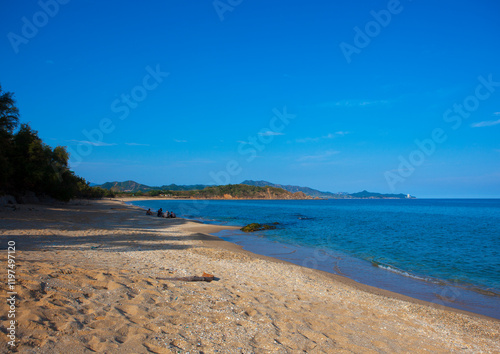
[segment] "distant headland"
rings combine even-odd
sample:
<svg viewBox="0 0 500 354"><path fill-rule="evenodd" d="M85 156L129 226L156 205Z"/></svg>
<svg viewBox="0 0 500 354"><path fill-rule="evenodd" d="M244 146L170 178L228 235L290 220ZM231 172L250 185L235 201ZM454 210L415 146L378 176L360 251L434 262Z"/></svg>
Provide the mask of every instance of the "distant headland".
<svg viewBox="0 0 500 354"><path fill-rule="evenodd" d="M324 192L308 187L304 187L292 185L275 184L267 181L260 181L246 180L238 184L221 185L217 186L200 184L190 185L180 185L174 184L158 186L150 186L138 183L134 181L129 180L122 182L109 182L99 185L92 185L109 191L116 195L135 197L155 197L178 198L207 199L414 199L415 197L408 194L386 194L369 192L365 190L361 192L353 193L340 192L336 193L328 192Z"/></svg>

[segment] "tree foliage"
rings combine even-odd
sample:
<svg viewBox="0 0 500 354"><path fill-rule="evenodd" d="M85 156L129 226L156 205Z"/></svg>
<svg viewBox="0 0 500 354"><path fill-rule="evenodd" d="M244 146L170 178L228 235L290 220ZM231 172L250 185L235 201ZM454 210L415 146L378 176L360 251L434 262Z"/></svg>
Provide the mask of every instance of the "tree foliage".
<svg viewBox="0 0 500 354"><path fill-rule="evenodd" d="M76 175L70 170L68 165L69 155L65 147L59 146L53 148L46 144L39 138L38 133L27 124L19 124L19 111L15 104L13 94L9 92L3 92L0 85L0 193L7 193L17 195L21 195L28 191L33 192L40 196L46 196L65 201L75 197L86 198L100 198L111 193L101 188L93 188L82 178ZM19 131L15 132L18 127Z"/></svg>
<svg viewBox="0 0 500 354"><path fill-rule="evenodd" d="M14 130L17 126L19 122L19 110L15 105L15 101L13 97L13 93L9 92L3 92L0 84L0 132L4 132L10 134L12 134Z"/></svg>

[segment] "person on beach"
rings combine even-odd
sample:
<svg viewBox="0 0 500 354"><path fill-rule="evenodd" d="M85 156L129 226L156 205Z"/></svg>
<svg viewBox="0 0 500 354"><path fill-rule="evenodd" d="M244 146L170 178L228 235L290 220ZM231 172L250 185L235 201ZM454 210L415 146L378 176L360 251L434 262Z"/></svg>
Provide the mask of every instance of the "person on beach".
<svg viewBox="0 0 500 354"><path fill-rule="evenodd" d="M164 215L163 210L162 212L162 208L160 208L157 213L158 218L159 217L163 217Z"/></svg>
<svg viewBox="0 0 500 354"><path fill-rule="evenodd" d="M146 215L153 215L153 213L150 208L149 208L146 213Z"/></svg>

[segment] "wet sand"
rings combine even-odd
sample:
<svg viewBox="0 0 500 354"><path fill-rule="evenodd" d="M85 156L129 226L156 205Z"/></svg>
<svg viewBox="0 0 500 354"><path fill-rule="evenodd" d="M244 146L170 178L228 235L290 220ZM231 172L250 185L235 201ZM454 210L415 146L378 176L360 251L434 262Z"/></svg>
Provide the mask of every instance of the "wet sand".
<svg viewBox="0 0 500 354"><path fill-rule="evenodd" d="M95 352L118 353L196 353L397 352L500 352L500 321L434 305L356 283L345 278L253 254L208 234L220 231L222 227L178 219L166 219L146 216L143 210L117 201L98 201L55 206L23 205L17 210L0 206L1 261L3 265L2 296L7 299L7 241L16 241L16 348L21 353L82 353ZM7 351L8 304L2 300L1 315L0 351ZM167 278L199 276L204 272L213 274L217 280L210 282L184 282Z"/></svg>

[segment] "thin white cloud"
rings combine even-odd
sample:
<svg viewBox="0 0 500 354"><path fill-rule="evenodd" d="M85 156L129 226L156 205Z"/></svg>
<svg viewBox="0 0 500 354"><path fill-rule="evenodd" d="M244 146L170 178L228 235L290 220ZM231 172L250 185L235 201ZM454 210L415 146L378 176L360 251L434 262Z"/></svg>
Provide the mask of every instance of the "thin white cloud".
<svg viewBox="0 0 500 354"><path fill-rule="evenodd" d="M344 100L325 102L320 104L319 106L322 107L364 107L378 105L384 105L389 103L389 101L387 100L370 100L354 99L350 99L348 100Z"/></svg>
<svg viewBox="0 0 500 354"><path fill-rule="evenodd" d="M187 143L188 141L187 140L175 139L174 138L174 142L181 143Z"/></svg>
<svg viewBox="0 0 500 354"><path fill-rule="evenodd" d="M126 145L131 146L150 146L150 144L133 143L126 143Z"/></svg>
<svg viewBox="0 0 500 354"><path fill-rule="evenodd" d="M500 124L500 119L493 121L484 121L472 124L471 126L474 127L483 127L492 126ZM496 116L496 113L495 114Z"/></svg>
<svg viewBox="0 0 500 354"><path fill-rule="evenodd" d="M299 143L318 142L322 140L328 139L332 139L337 137L342 136L349 134L349 132L345 131L337 131L339 132L332 133L319 137L309 137L297 139L295 140L298 144Z"/></svg>
<svg viewBox="0 0 500 354"><path fill-rule="evenodd" d="M284 135L284 133L272 131L270 130L263 132L259 132L258 135L263 136L275 136Z"/></svg>
<svg viewBox="0 0 500 354"><path fill-rule="evenodd" d="M298 158L297 161L301 162L308 161L323 161L327 159L332 156L340 153L340 151L332 150L327 150L327 151L314 155L305 155Z"/></svg>
<svg viewBox="0 0 500 354"><path fill-rule="evenodd" d="M68 140L69 142L73 142L78 144L76 145L83 145L102 146L114 146L118 144L114 143L107 143L100 141L95 141L77 140Z"/></svg>
<svg viewBox="0 0 500 354"><path fill-rule="evenodd" d="M216 161L208 159L198 158L197 158L190 160L186 160L176 161L176 163L191 164L211 164L216 162Z"/></svg>
<svg viewBox="0 0 500 354"><path fill-rule="evenodd" d="M321 137L314 137L316 138L309 137L305 137L307 138L302 138L294 140L298 143L301 143L316 142L320 141L323 138Z"/></svg>
<svg viewBox="0 0 500 354"><path fill-rule="evenodd" d="M343 136L349 134L349 132L347 131L338 131L334 134L336 135Z"/></svg>

